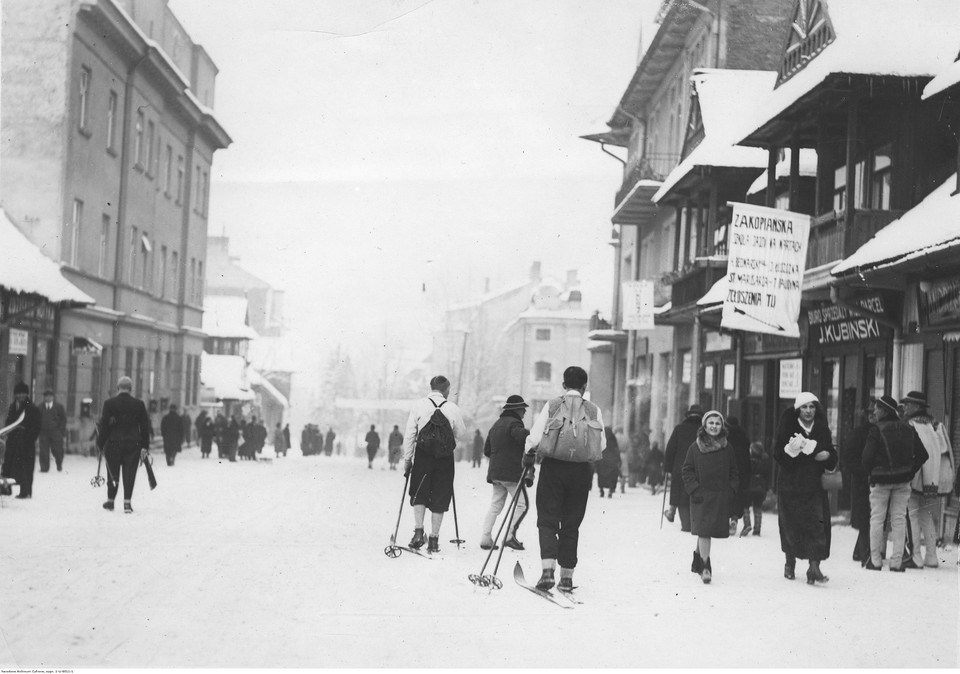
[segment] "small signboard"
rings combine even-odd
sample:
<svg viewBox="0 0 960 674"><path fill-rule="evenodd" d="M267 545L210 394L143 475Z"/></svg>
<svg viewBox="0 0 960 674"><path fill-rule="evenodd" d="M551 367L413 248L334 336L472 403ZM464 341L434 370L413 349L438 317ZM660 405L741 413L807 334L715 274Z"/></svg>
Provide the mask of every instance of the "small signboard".
<svg viewBox="0 0 960 674"><path fill-rule="evenodd" d="M655 329L654 318L654 284L650 281L641 280L641 281L622 282L622 301L623 305L622 330L651 330Z"/></svg>
<svg viewBox="0 0 960 674"><path fill-rule="evenodd" d="M730 230L728 261L728 288L722 311L721 326L727 329L795 337L799 336L798 320L810 225L810 216L794 212L741 203L730 202L733 212Z"/></svg>
<svg viewBox="0 0 960 674"><path fill-rule="evenodd" d="M802 359L798 358L791 359L781 359L779 362L780 366L779 381L779 397L782 399L793 399L797 397L802 390Z"/></svg>
<svg viewBox="0 0 960 674"><path fill-rule="evenodd" d="M28 355L29 332L22 330L10 328L9 333L9 346L8 353L16 355Z"/></svg>

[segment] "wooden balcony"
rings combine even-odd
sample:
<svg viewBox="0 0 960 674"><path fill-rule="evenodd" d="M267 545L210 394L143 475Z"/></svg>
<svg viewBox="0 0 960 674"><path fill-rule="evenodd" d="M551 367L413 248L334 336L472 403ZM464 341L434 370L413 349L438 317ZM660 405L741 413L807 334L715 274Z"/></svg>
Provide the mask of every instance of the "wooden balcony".
<svg viewBox="0 0 960 674"><path fill-rule="evenodd" d="M808 270L841 260L849 256L870 239L881 229L894 220L900 217L905 211L901 210L877 210L857 209L853 214L852 228L845 228L845 213L834 211L812 218L806 264Z"/></svg>
<svg viewBox="0 0 960 674"><path fill-rule="evenodd" d="M637 183L641 180L653 180L662 182L679 161L679 155L672 153L662 153L660 154L646 154L633 162L626 165L624 172L624 178L620 189L616 195L615 207L620 205Z"/></svg>
<svg viewBox="0 0 960 674"><path fill-rule="evenodd" d="M672 283L671 294L672 308L676 310L695 303L702 298L718 279L725 273L726 267L713 265L707 266L698 265L689 268Z"/></svg>

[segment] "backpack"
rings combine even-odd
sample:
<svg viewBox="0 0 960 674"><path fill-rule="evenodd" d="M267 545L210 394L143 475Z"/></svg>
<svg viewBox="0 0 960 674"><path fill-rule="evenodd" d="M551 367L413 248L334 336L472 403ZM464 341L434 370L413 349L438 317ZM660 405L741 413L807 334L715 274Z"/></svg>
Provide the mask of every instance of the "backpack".
<svg viewBox="0 0 960 674"><path fill-rule="evenodd" d="M441 408L448 401L444 400L439 406L432 399L428 399L435 408L433 413L423 428L419 430L416 443L416 449L437 458L452 457L456 444L456 440L448 418L442 413Z"/></svg>
<svg viewBox="0 0 960 674"><path fill-rule="evenodd" d="M565 396L549 401L549 417L544 429L544 433L538 447L538 454L543 457L578 463L598 461L602 457L601 442L604 430L597 418L597 407L577 396Z"/></svg>

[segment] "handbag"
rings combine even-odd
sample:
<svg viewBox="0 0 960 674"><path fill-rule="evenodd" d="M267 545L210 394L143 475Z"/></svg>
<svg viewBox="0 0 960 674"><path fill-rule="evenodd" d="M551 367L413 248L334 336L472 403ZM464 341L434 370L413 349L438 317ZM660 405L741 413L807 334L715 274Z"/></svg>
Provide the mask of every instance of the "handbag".
<svg viewBox="0 0 960 674"><path fill-rule="evenodd" d="M843 484L842 473L837 469L831 471L827 471L821 474L821 485L824 490L831 491L837 491L843 488Z"/></svg>

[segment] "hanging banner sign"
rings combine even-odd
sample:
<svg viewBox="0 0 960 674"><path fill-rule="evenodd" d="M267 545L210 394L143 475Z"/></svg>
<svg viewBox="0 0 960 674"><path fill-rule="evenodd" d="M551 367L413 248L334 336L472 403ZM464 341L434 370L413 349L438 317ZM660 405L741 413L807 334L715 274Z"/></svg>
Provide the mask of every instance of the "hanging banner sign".
<svg viewBox="0 0 960 674"><path fill-rule="evenodd" d="M723 304L721 326L726 329L773 334L788 337L799 337L798 322L811 216L788 211L735 202L730 202L733 212L729 233L728 262L728 291Z"/></svg>
<svg viewBox="0 0 960 674"><path fill-rule="evenodd" d="M622 283L622 295L623 309L621 326L623 330L651 330L655 329L654 318L654 283L650 281L632 281Z"/></svg>

